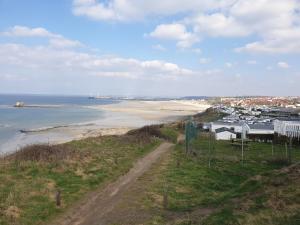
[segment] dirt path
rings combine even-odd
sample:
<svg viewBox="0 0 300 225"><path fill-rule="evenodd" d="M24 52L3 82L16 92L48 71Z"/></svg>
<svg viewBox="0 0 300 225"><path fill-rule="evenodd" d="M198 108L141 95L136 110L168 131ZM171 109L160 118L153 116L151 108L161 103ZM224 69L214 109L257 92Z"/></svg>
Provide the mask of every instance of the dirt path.
<svg viewBox="0 0 300 225"><path fill-rule="evenodd" d="M114 209L114 208L119 202L123 194L134 184L137 179L143 175L146 171L150 169L151 165L157 161L162 155L170 150L174 145L170 143L163 143L156 149L143 158L139 160L129 172L123 176L113 183L109 184L106 188L98 192L94 193L79 207L75 207L67 213L67 215L57 221L54 222L53 225L101 225L106 223L102 221L103 217Z"/></svg>

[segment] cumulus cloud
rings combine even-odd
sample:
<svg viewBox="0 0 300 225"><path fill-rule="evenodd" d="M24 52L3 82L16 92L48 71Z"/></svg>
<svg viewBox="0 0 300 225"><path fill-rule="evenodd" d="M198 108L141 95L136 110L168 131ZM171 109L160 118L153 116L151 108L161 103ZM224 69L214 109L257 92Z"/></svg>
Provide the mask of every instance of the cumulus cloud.
<svg viewBox="0 0 300 225"><path fill-rule="evenodd" d="M111 21L133 21L142 20L148 17L155 16L167 16L185 12L189 12L202 11L214 9L227 6L235 0L201 0L203 1L188 0L184 1L180 0L166 0L162 1L158 0L147 1L135 0L110 0L106 1L94 0L73 0L73 14L77 16L85 16L94 20Z"/></svg>
<svg viewBox="0 0 300 225"><path fill-rule="evenodd" d="M60 48L81 47L84 45L78 41L74 40L68 39L59 34L53 33L42 27L32 28L29 27L16 25L16 26L10 28L6 31L0 33L0 35L5 36L11 37L28 38L46 38L48 39L50 44L54 47Z"/></svg>
<svg viewBox="0 0 300 225"><path fill-rule="evenodd" d="M200 34L198 35L217 37L233 37L246 36L250 34L250 33L249 29L238 22L237 22L235 18L231 16L227 17L221 13L214 13L216 14L206 15L200 15L190 18L186 20L187 23L192 25L194 28L195 33Z"/></svg>
<svg viewBox="0 0 300 225"><path fill-rule="evenodd" d="M154 31L149 34L151 37L160 39L169 40L173 40L177 41L177 47L182 48L186 48L190 47L195 43L199 41L199 38L195 35L187 31L185 26L181 24L162 24L158 26L157 26Z"/></svg>
<svg viewBox="0 0 300 225"><path fill-rule="evenodd" d="M157 38L176 41L177 47L184 48L190 47L204 38L215 37L237 38L246 37L252 37L256 39L255 41L248 43L235 49L238 52L271 53L281 54L284 53L300 53L300 15L299 17L300 5L299 0L211 0L196 1L192 0L183 1L179 0L166 0L162 1L156 0L149 1L131 0L109 0L105 1L95 0L74 0L72 8L74 15L87 17L96 20L122 22L141 21L150 17L165 17L176 16L177 20L169 24L160 24L155 27L150 36Z"/></svg>
<svg viewBox="0 0 300 225"><path fill-rule="evenodd" d="M20 71L28 71L37 72L42 75L45 71L49 71L60 74L68 75L77 74L83 74L93 76L118 77L139 79L138 78L146 79L161 78L159 79L193 75L195 72L191 70L181 67L176 64L159 60L151 60L141 61L136 59L130 58L103 56L96 55L73 50L52 48L51 46L38 46L34 47L17 44L0 44L0 67L2 71L9 70L12 68L17 69Z"/></svg>
<svg viewBox="0 0 300 225"><path fill-rule="evenodd" d="M48 31L44 28L40 27L35 28L31 28L23 26L19 26L17 25L15 26L10 28L6 31L1 33L3 35L17 37L57 37L59 36Z"/></svg>

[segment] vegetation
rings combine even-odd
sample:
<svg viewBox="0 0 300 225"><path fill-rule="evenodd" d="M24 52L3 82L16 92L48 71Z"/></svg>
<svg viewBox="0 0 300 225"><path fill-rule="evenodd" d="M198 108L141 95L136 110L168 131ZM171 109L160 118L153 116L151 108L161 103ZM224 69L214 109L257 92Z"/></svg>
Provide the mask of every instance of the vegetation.
<svg viewBox="0 0 300 225"><path fill-rule="evenodd" d="M107 136L94 138L90 138L61 145L49 146L36 145L25 148L11 156L1 159L0 166L0 225L13 224L28 224L32 225L39 224L43 224L64 211L70 205L81 198L85 194L90 191L103 186L108 182L111 182L121 175L129 171L133 164L136 160L155 148L162 140L150 134L136 131L135 133L131 133L123 136Z"/></svg>
<svg viewBox="0 0 300 225"><path fill-rule="evenodd" d="M201 135L193 144L194 154L186 156L183 145L178 144L168 160L167 166L163 167L157 174L158 177L149 189L143 204L148 206L149 212L162 205L167 185L168 206L166 210L156 211L154 219L148 221L149 224L170 224L201 224L214 225L241 224L245 225L260 224L272 225L277 224L285 224L292 225L300 224L300 165L298 164L286 167L285 152L284 146L276 146L275 153L272 157L271 144L261 143L250 143L248 149L246 149L244 161L241 160L241 150L232 147L230 142L222 141L211 141L208 135ZM298 149L294 149L293 160L299 162L300 154ZM211 151L208 150L211 145Z"/></svg>
<svg viewBox="0 0 300 225"><path fill-rule="evenodd" d="M174 128L170 126L165 126L161 128L161 132L165 138L166 139L174 143L178 142L177 141L178 136L179 134L179 130L176 128Z"/></svg>
<svg viewBox="0 0 300 225"><path fill-rule="evenodd" d="M201 113L195 115L194 118L196 121L201 123L206 122L210 122L215 121L224 117L226 115L222 113L221 113L216 110L212 108L208 108L207 110Z"/></svg>

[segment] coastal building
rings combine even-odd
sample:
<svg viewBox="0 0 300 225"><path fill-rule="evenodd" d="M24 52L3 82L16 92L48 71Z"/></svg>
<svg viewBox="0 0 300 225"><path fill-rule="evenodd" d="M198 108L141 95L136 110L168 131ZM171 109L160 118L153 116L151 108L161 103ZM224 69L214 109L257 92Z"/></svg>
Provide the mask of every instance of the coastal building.
<svg viewBox="0 0 300 225"><path fill-rule="evenodd" d="M259 141L266 141L264 142L272 141L274 137L274 125L271 123L257 123L253 124L245 124L246 134L247 138L252 140Z"/></svg>
<svg viewBox="0 0 300 225"><path fill-rule="evenodd" d="M240 133L241 134L243 130L243 126L244 122L231 122L215 121L217 122L212 122L210 127L211 131L210 129L211 132L216 132L216 129L222 128L226 127L225 128L232 130L236 133Z"/></svg>
<svg viewBox="0 0 300 225"><path fill-rule="evenodd" d="M219 128L215 130L215 139L218 140L230 140L235 139L237 138L237 134L231 129L225 128L227 127L221 127L223 128Z"/></svg>
<svg viewBox="0 0 300 225"><path fill-rule="evenodd" d="M288 120L286 119L284 120L275 120L274 123L274 131L277 135L281 136L285 136L295 138L300 139L300 120L298 119L292 119Z"/></svg>

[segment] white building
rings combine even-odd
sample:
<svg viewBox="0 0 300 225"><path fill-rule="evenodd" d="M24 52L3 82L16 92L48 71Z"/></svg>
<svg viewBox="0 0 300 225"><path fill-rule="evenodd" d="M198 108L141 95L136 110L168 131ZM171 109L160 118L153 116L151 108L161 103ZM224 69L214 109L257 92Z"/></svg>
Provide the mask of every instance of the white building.
<svg viewBox="0 0 300 225"><path fill-rule="evenodd" d="M261 135L270 135L274 134L274 125L270 123L258 123L254 124L247 124L245 125L246 129L246 133L252 135L250 134Z"/></svg>
<svg viewBox="0 0 300 225"><path fill-rule="evenodd" d="M242 133L244 124L244 122L235 122L231 123L227 122L217 121L216 122L212 122L211 125L211 130L209 131L214 132L216 131L216 129L222 128L226 127L225 128L233 130L236 133Z"/></svg>
<svg viewBox="0 0 300 225"><path fill-rule="evenodd" d="M225 127L221 127L223 128L219 128L215 130L215 139L218 140L229 140L236 139L237 137L236 133L232 130Z"/></svg>
<svg viewBox="0 0 300 225"><path fill-rule="evenodd" d="M275 133L279 134L279 135L291 137L296 138L300 138L300 121L298 120L275 120L274 123L274 127Z"/></svg>

